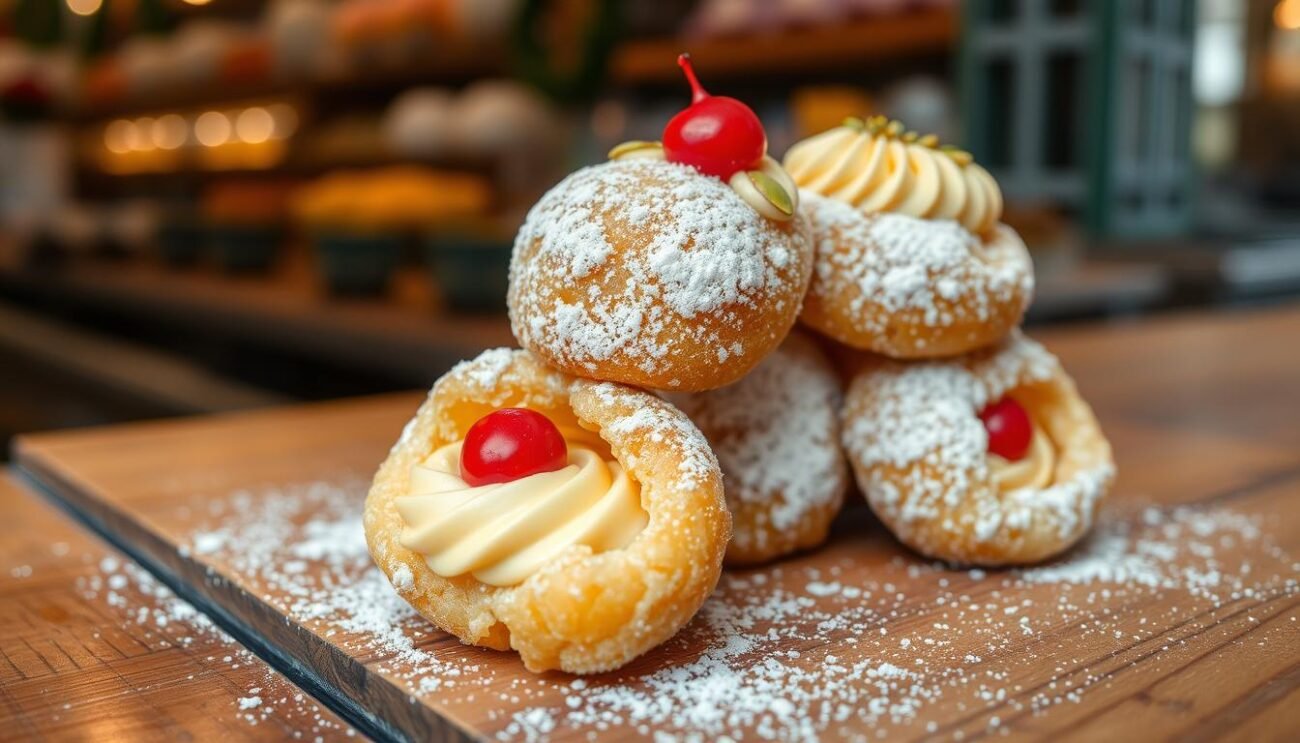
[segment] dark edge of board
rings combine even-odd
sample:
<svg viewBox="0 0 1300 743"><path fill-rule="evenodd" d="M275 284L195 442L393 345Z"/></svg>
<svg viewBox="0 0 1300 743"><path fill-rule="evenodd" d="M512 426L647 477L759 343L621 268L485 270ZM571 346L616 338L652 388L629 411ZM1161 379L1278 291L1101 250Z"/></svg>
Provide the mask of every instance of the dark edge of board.
<svg viewBox="0 0 1300 743"><path fill-rule="evenodd" d="M137 563L269 665L366 736L382 742L421 741L465 742L481 739L423 705L415 702L409 694L381 677L382 684L368 683L372 675L357 661L332 644L327 643L207 566L181 555L170 543L139 525L127 515L108 508L81 493L76 487L42 465L19 445L12 468L34 491ZM411 710L398 721L376 716L360 699L387 697L390 709ZM323 661L312 665L299 658L315 658Z"/></svg>

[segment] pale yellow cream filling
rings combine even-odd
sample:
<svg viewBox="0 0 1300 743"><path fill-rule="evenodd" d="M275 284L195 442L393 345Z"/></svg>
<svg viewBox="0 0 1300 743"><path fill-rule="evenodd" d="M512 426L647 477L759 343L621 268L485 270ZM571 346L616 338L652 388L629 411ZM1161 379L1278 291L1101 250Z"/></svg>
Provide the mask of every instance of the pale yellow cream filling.
<svg viewBox="0 0 1300 743"><path fill-rule="evenodd" d="M941 150L914 141L908 142L894 136L850 126L841 126L799 142L785 155L783 166L798 186L850 204L865 212L894 212L919 218L956 220L973 233L982 235L988 233L1001 217L1002 197L997 183L985 169L973 162L960 162Z"/></svg>
<svg viewBox="0 0 1300 743"><path fill-rule="evenodd" d="M471 487L458 475L462 440L441 447L412 468L408 493L395 499L404 526L400 539L402 545L423 555L430 570L445 578L471 574L479 581L494 586L511 586L523 581L571 545L582 545L596 553L626 547L646 525L649 517L641 505L639 484L615 461L606 460L588 444L591 434L563 431L568 445L568 465L557 471L532 475L511 482Z"/></svg>
<svg viewBox="0 0 1300 743"><path fill-rule="evenodd" d="M1054 478L1057 454L1053 444L1040 425L1035 422L1029 449L1024 457L1014 462L992 453L988 455L989 466L993 481L1002 493L1025 489L1039 489L1047 487L1052 484Z"/></svg>

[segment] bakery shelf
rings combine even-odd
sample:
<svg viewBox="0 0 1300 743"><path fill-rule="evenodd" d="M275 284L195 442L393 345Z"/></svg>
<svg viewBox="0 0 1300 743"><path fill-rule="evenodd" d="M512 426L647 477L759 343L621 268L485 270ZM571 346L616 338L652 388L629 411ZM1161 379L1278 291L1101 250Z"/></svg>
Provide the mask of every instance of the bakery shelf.
<svg viewBox="0 0 1300 743"><path fill-rule="evenodd" d="M184 414L209 413L289 403L289 398L219 375L191 362L159 350L84 330L56 320L0 303L0 351L16 354L46 369L68 375L89 388L146 405L150 411Z"/></svg>
<svg viewBox="0 0 1300 743"><path fill-rule="evenodd" d="M173 270L150 264L91 263L41 271L0 266L0 295L45 305L123 317L142 324L208 333L349 366L388 374L404 383L425 385L447 367L490 346L515 345L504 315L450 316L440 311L425 271L413 268L400 273L388 298L339 300L326 294L306 260L285 260L277 272L264 276L237 277L203 269Z"/></svg>
<svg viewBox="0 0 1300 743"><path fill-rule="evenodd" d="M611 65L611 77L615 83L628 84L669 82L679 80L681 73L676 64L676 56L683 51L689 51L698 69L707 69L709 79L842 69L855 64L896 57L949 52L955 48L959 34L958 11L948 7L939 7L768 34L694 40L677 38L628 41L615 52Z"/></svg>
<svg viewBox="0 0 1300 743"><path fill-rule="evenodd" d="M180 89L143 100L122 100L107 104L88 104L70 113L73 119L84 122L93 122L115 117L153 114L161 110L235 104L254 99L296 96L326 102L343 98L395 92L419 85L456 84L483 77L506 74L503 53L476 47L455 48L447 47L436 56L403 66L334 73L311 79L284 80L272 76L236 82L221 81Z"/></svg>

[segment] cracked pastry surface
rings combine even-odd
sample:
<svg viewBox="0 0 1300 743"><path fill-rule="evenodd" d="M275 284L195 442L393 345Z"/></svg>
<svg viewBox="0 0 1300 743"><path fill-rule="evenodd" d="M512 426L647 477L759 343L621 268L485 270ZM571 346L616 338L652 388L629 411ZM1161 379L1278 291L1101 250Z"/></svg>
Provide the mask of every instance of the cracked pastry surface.
<svg viewBox="0 0 1300 743"><path fill-rule="evenodd" d="M958 359L907 364L882 359L864 368L849 386L843 414L845 448L858 483L873 510L900 540L927 556L959 563L991 565L1029 564L1063 553L1087 533L1116 473L1110 447L1092 411L1055 357L1017 331L1001 344ZM1005 397L1012 397L1029 412L1037 432L1026 458L1012 464L987 452L988 435L978 416L984 407Z"/></svg>
<svg viewBox="0 0 1300 743"><path fill-rule="evenodd" d="M835 369L813 341L796 331L745 378L724 388L702 393L669 396L699 427L712 447L722 467L727 503L733 517L733 537L726 554L727 565L757 564L823 544L849 485L848 467L841 450L838 415L843 392Z"/></svg>
<svg viewBox="0 0 1300 743"><path fill-rule="evenodd" d="M458 365L436 383L377 473L365 504L364 522L367 541L376 564L389 576L410 574L414 579L394 581L395 589L421 614L465 643L518 652L528 669L592 673L615 669L669 638L695 614L718 580L731 526L717 462L702 435L683 413L652 394L617 384L580 379L546 367L526 351L495 349ZM434 572L425 556L402 543L404 520L397 501L411 493L412 470L443 446L462 440L471 425L488 412L509 407L524 407L543 413L562 429L579 429L591 434L589 445L618 464L637 484L647 522L624 546L599 550L579 540L567 545L516 584L493 586L470 573L447 576Z"/></svg>
<svg viewBox="0 0 1300 743"><path fill-rule="evenodd" d="M508 299L512 328L519 342L548 363L571 374L664 390L697 391L719 387L741 378L780 343L796 319L811 274L812 243L807 220L800 211L789 222L766 219L724 181L698 173L690 167L653 159L625 158L578 170L552 189L534 206L517 236L511 266Z"/></svg>
<svg viewBox="0 0 1300 743"><path fill-rule="evenodd" d="M985 243L952 220L932 220L891 213L867 214L847 204L807 191L801 193L801 203L812 225L815 242L814 270L801 316L802 323L848 346L897 358L930 358L956 355L997 342L1019 323L1033 296L1034 278L1029 252L1014 231L1002 225L994 226L991 239Z"/></svg>

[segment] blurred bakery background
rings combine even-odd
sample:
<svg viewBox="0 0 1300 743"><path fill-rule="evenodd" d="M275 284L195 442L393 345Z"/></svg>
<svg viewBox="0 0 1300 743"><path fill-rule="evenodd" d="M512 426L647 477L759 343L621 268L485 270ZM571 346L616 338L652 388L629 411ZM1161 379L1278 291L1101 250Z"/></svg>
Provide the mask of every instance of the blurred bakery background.
<svg viewBox="0 0 1300 743"><path fill-rule="evenodd" d="M425 387L449 365L487 346L512 343L503 309L510 240L527 209L550 184L626 139L652 139L689 97L674 56L689 49L708 88L749 102L766 122L772 154L851 115L881 112L970 150L998 177L1009 201L1005 219L1025 236L1037 263L1039 287L1029 324L1113 321L1189 307L1231 308L1300 298L1300 0L658 0L654 3L570 0L0 0L0 439L16 432Z"/></svg>

